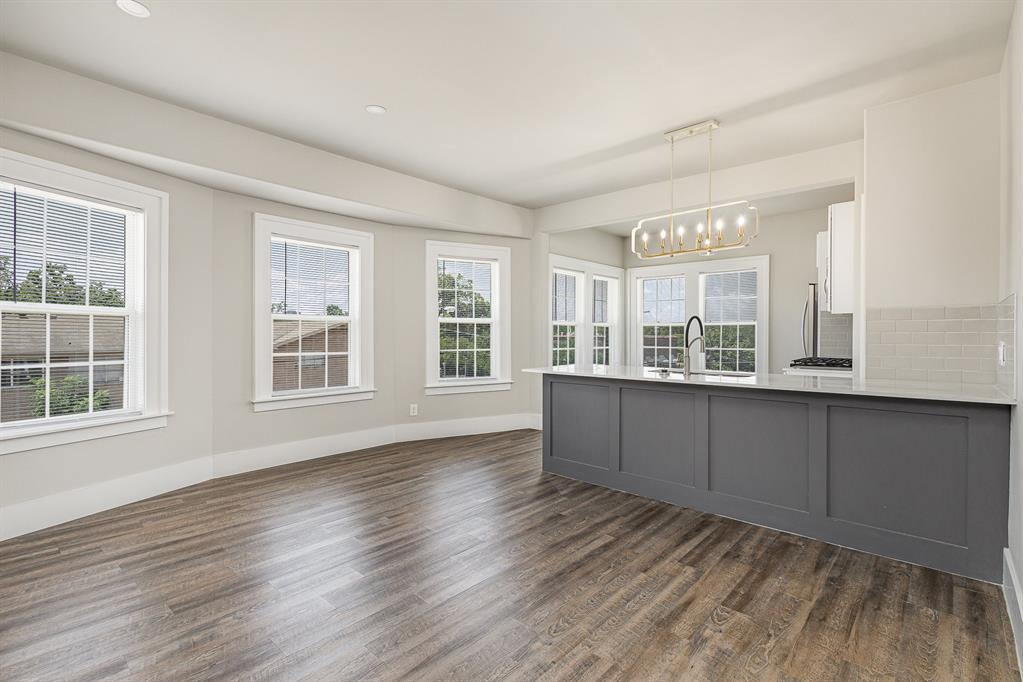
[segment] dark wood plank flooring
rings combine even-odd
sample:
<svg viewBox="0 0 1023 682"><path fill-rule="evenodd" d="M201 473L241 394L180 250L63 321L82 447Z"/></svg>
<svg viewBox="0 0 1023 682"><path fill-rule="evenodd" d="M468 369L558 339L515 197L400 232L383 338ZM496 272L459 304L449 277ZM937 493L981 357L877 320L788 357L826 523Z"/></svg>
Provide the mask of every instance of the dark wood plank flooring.
<svg viewBox="0 0 1023 682"><path fill-rule="evenodd" d="M400 679L514 680L623 679L814 679L1019 679L1007 617L997 587L541 473L539 434L521 431L395 445L212 481L0 544L0 676L1 680Z"/></svg>

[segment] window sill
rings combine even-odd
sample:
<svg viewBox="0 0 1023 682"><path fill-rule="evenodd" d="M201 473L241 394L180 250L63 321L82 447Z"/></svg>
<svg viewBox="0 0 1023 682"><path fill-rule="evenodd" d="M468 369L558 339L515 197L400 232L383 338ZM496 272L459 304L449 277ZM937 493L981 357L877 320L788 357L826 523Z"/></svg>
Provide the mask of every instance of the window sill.
<svg viewBox="0 0 1023 682"><path fill-rule="evenodd" d="M167 427L167 418L172 412L151 414L123 414L109 417L38 425L5 427L0 433L0 455L49 447Z"/></svg>
<svg viewBox="0 0 1023 682"><path fill-rule="evenodd" d="M376 388L363 388L358 388L312 394L301 394L274 396L252 400L253 410L255 412L289 409L304 407L366 400L373 399Z"/></svg>
<svg viewBox="0 0 1023 682"><path fill-rule="evenodd" d="M504 391L510 390L514 381L506 379L492 379L490 380L476 380L448 381L425 385L425 395L436 395Z"/></svg>

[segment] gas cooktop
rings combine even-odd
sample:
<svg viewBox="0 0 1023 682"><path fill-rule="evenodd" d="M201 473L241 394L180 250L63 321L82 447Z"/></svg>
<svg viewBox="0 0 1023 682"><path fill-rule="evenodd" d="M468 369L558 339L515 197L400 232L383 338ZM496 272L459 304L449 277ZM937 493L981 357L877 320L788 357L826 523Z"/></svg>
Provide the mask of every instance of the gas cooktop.
<svg viewBox="0 0 1023 682"><path fill-rule="evenodd" d="M852 358L807 357L794 360L790 364L791 367L802 367L832 369L852 369Z"/></svg>

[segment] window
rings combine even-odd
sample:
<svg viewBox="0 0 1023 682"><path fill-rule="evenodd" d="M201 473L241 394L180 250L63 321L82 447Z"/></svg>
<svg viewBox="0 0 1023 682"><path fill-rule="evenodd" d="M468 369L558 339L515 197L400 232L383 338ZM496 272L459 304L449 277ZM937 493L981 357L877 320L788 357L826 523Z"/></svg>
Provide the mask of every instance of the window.
<svg viewBox="0 0 1023 682"><path fill-rule="evenodd" d="M456 378L491 378L493 369L491 361L492 343L492 289L493 263L486 261L460 260L441 258L436 262L438 295L437 308L439 331L439 377L443 379Z"/></svg>
<svg viewBox="0 0 1023 682"><path fill-rule="evenodd" d="M757 372L756 342L757 312L757 270L703 274L702 284L706 347L705 366L707 370L731 372Z"/></svg>
<svg viewBox="0 0 1023 682"><path fill-rule="evenodd" d="M680 276L643 279L642 298L642 363L643 367L674 368L682 367L682 350L684 346L684 327L686 320L685 291L685 278Z"/></svg>
<svg viewBox="0 0 1023 682"><path fill-rule="evenodd" d="M504 298L510 288L510 249L502 247L429 241L426 245L427 366L425 391L427 395L506 390L511 388L510 369L510 302Z"/></svg>
<svg viewBox="0 0 1023 682"><path fill-rule="evenodd" d="M578 278L575 274L555 271L552 276L552 366L574 365L576 360L577 338L577 309L576 305Z"/></svg>
<svg viewBox="0 0 1023 682"><path fill-rule="evenodd" d="M273 393L278 395L292 391L313 391L352 385L350 354L350 264L353 252L348 248L307 243L275 236L271 240L271 307L273 343L272 383Z"/></svg>
<svg viewBox="0 0 1023 682"><path fill-rule="evenodd" d="M0 156L0 378L0 437L4 442L3 451L17 451L166 425L166 391L163 335L166 324L162 302L165 272L162 230L166 194L5 151Z"/></svg>
<svg viewBox="0 0 1023 682"><path fill-rule="evenodd" d="M763 359L767 358L767 336L769 256L750 257L704 260L633 268L629 270L630 301L629 320L632 362L651 368L681 368L683 363L685 323L692 315L699 315L705 324L706 353L698 353L695 345L691 359L695 371L746 373L766 370Z"/></svg>
<svg viewBox="0 0 1023 682"><path fill-rule="evenodd" d="M611 352L612 348L611 333L611 320L609 306L609 297L612 281L603 277L594 277L592 283L592 291L593 309L592 313L593 327L593 364L605 366L611 364Z"/></svg>
<svg viewBox="0 0 1023 682"><path fill-rule="evenodd" d="M255 218L256 364L255 410L279 409L373 398L371 302L372 237L369 233L257 214Z"/></svg>
<svg viewBox="0 0 1023 682"><path fill-rule="evenodd" d="M577 363L596 366L607 366L621 363L620 353L624 345L620 338L620 283L624 273L620 268L599 263L552 254L550 258L550 312L549 355L552 366L573 366Z"/></svg>

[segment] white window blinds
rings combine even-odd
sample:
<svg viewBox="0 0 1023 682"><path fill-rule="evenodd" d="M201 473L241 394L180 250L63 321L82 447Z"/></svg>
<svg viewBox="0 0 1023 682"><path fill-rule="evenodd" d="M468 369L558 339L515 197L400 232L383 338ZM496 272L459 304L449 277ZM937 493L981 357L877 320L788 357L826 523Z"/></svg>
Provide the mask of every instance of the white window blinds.
<svg viewBox="0 0 1023 682"><path fill-rule="evenodd" d="M127 386L141 374L140 353L132 353L129 336L142 309L126 286L129 229L138 213L19 185L0 183L0 425L113 412L136 407Z"/></svg>
<svg viewBox="0 0 1023 682"><path fill-rule="evenodd" d="M273 344L272 389L275 394L345 387L352 383L350 336L354 333L351 314L352 283L350 279L350 263L352 256L350 249L273 236L270 246L271 306Z"/></svg>

